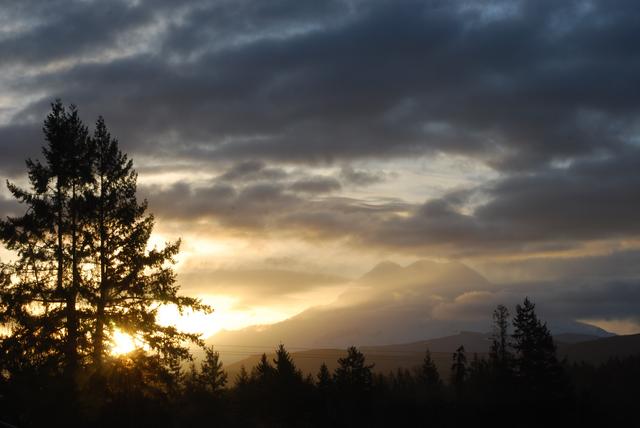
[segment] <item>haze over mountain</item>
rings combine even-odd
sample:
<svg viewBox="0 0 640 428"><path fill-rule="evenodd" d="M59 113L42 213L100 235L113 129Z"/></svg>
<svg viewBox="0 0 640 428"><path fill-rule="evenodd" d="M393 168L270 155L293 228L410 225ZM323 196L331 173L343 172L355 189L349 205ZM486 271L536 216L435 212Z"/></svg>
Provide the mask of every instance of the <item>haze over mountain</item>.
<svg viewBox="0 0 640 428"><path fill-rule="evenodd" d="M284 321L269 325L257 325L235 331L220 331L206 341L218 347L226 361L233 361L243 354L235 355L229 350L240 347L269 350L279 343L283 343L292 349L309 348L337 348L342 349L354 344L359 346L386 345L419 341L452 335L462 331L483 333L491 330L491 314L497 303L512 304L522 299L520 286L500 286L492 284L480 274L461 263L455 262L442 263L420 260L404 267L392 262L382 262L350 284L346 291L330 304L312 307ZM553 316L547 320L554 334L582 334L588 337L609 335L606 331L592 325L576 321L569 313L563 316L545 301L543 294L537 293L541 296L540 314ZM484 352L486 347L474 346L470 351Z"/></svg>

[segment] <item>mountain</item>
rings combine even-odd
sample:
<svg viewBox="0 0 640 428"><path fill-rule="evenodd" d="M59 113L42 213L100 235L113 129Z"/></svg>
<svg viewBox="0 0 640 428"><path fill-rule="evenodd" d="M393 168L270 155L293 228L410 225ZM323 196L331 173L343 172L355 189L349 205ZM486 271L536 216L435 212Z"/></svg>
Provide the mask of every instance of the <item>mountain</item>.
<svg viewBox="0 0 640 428"><path fill-rule="evenodd" d="M599 364L604 362L611 358L624 358L633 355L640 355L640 334L625 335L602 338L571 344L567 346L558 345L558 356L566 356L568 360L578 362L582 361L593 364Z"/></svg>
<svg viewBox="0 0 640 428"><path fill-rule="evenodd" d="M417 341L429 337L439 337L454 334L460 331L487 330L490 325L489 315L479 324L477 319L437 319L432 313L435 306L451 300L466 290L489 290L493 286L484 277L460 263L440 263L421 261L404 267L388 262L381 263L360 278L352 282L349 288L334 302L328 305L313 307L287 320L271 325L250 327L236 331L221 331L206 341L213 345L252 346L270 349L279 342L291 347L314 348L345 348L350 345L376 345ZM220 350L228 361L238 360L233 354L224 355L224 346Z"/></svg>

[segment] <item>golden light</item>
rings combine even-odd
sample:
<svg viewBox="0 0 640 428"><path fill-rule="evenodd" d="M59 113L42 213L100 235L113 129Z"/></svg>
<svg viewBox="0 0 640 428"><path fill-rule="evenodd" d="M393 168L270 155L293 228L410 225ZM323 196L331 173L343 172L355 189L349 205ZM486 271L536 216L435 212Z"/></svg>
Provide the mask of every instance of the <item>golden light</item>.
<svg viewBox="0 0 640 428"><path fill-rule="evenodd" d="M141 347L139 343L129 334L125 333L118 329L113 331L112 340L112 346L109 352L113 355L124 355L129 353Z"/></svg>

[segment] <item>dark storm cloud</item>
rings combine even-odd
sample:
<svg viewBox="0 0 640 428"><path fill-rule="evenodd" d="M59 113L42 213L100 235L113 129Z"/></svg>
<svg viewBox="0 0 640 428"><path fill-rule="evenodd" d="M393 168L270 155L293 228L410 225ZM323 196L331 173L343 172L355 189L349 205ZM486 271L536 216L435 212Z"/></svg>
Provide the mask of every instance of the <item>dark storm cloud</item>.
<svg viewBox="0 0 640 428"><path fill-rule="evenodd" d="M19 27L0 40L0 66L16 64L38 66L64 60L81 60L87 56L103 54L105 49L114 49L125 43L127 34L153 22L154 8L149 5L137 5L124 1L95 2L54 0L44 2L34 1L2 2L2 11L7 19L13 18L14 22L23 20L24 29Z"/></svg>
<svg viewBox="0 0 640 428"><path fill-rule="evenodd" d="M2 85L26 106L0 125L0 169L9 176L22 171L24 157L38 155L41 123L54 96L76 103L88 124L101 113L127 153L207 167L208 162L237 163L215 180L199 187L185 183L145 189L156 213L175 219L209 218L246 231L274 228L314 237L351 238L357 243L410 251L437 249L448 255L472 255L488 251L536 251L579 247L583 241L637 236L640 212L638 139L640 102L633 95L640 84L640 4L635 1L556 1L546 0L465 2L461 1L241 1L202 1L179 6L174 2L67 2L2 5L3 16L16 27L0 34ZM328 196L344 187L374 184L389 176L351 167L350 160L375 158L383 160L439 152L470 155L500 171L499 180L417 205L395 200L369 201ZM332 162L344 167L336 176L313 176L285 169L282 164Z"/></svg>
<svg viewBox="0 0 640 428"><path fill-rule="evenodd" d="M2 40L8 46L4 64L42 64L118 47L117 34L141 32L155 24L154 47L97 63L84 63L52 70L41 67L12 84L21 91L47 94L15 117L41 111L53 95L78 103L90 118L103 114L121 139L141 151L153 148L157 155L192 159L255 158L308 162L413 154L437 151L477 155L504 170L521 170L553 160L614 151L629 142L637 126L638 102L630 95L639 84L638 3L634 1L538 1L477 3L429 1L320 2L283 0L275 2L242 1L202 2L178 8L162 2L141 2L136 6L117 3L33 9L39 23ZM75 31L96 36L76 37ZM44 52L48 42L57 47Z"/></svg>

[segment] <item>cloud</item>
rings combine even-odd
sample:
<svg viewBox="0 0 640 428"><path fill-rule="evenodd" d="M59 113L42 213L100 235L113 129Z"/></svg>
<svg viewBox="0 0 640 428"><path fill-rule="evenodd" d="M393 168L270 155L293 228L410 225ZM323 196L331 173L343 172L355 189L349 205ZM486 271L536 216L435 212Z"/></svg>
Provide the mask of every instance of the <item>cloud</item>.
<svg viewBox="0 0 640 428"><path fill-rule="evenodd" d="M531 172L515 173L465 192L453 192L441 198L427 201L409 216L394 217L382 224L373 237L373 241L395 247L434 248L470 255L495 251L536 251L577 247L585 242L638 236L640 230L635 220L640 214L640 180L636 172L640 167L640 152L634 148L615 156L577 161L566 167L550 167ZM475 194L486 200L468 213L463 209Z"/></svg>
<svg viewBox="0 0 640 428"><path fill-rule="evenodd" d="M616 150L632 141L638 129L638 104L629 95L638 84L637 49L635 38L637 2L621 1L614 7L607 1L581 2L521 1L517 5L494 0L472 8L467 2L361 1L303 2L282 0L268 5L255 1L202 2L188 7L165 2L110 3L106 5L62 4L16 13L15 21L37 21L1 41L11 48L4 58L4 68L23 67L20 77L4 78L15 95L35 99L13 113L15 120L30 117L36 130L48 103L55 95L79 105L88 118L103 114L117 135L137 154L153 148L156 156L202 160L253 158L306 163L409 156L433 152L460 153L477 157L504 171L518 171L560 160ZM136 49L94 60L86 59L100 52L121 50L132 44Z"/></svg>
<svg viewBox="0 0 640 428"><path fill-rule="evenodd" d="M320 288L344 285L349 280L336 276L276 269L237 269L233 270L209 270L188 272L180 275L180 282L184 284L183 290L190 293L217 295L232 295L238 297L244 305L258 304L263 305L267 303L281 301L289 296Z"/></svg>
<svg viewBox="0 0 640 428"><path fill-rule="evenodd" d="M293 191L311 194L318 194L329 193L340 190L342 186L339 181L331 177L317 176L299 180L290 185Z"/></svg>

